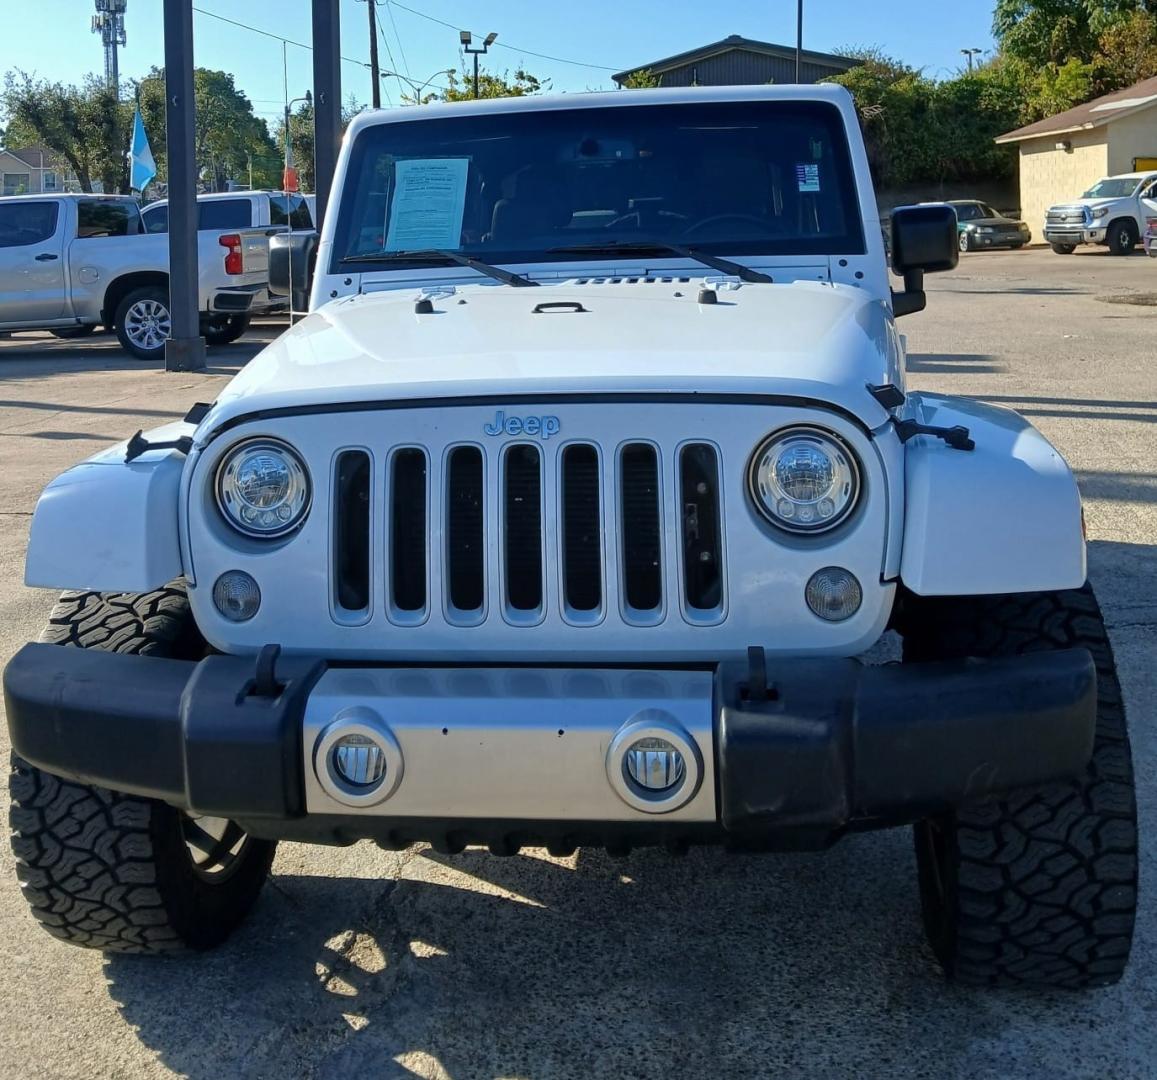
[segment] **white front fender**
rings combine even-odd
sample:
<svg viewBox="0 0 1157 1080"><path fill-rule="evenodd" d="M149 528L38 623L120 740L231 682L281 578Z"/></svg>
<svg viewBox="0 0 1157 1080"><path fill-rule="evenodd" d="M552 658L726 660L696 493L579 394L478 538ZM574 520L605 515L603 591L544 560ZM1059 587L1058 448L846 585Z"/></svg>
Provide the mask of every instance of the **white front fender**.
<svg viewBox="0 0 1157 1080"><path fill-rule="evenodd" d="M33 517L25 571L25 583L30 586L106 592L144 592L161 586L183 574L178 534L178 492L186 457L175 450L148 451L126 464L124 442L75 466L52 481L40 496ZM150 441L168 441L193 432L193 424L174 423L145 434Z"/></svg>
<svg viewBox="0 0 1157 1080"><path fill-rule="evenodd" d="M965 399L910 392L911 417L926 425L968 427L976 448L969 452L954 449L932 436L916 436L905 445L906 503L901 575L904 585L918 595L971 595L1060 590L1080 587L1085 582L1086 568L1080 497L1075 478L1063 458L1039 431L1013 410Z"/></svg>

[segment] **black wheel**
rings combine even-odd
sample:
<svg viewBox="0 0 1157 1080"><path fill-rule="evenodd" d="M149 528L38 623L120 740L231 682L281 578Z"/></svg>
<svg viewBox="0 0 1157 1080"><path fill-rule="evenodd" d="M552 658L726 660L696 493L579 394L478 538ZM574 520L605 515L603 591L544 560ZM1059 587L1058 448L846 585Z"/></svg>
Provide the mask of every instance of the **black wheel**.
<svg viewBox="0 0 1157 1080"><path fill-rule="evenodd" d="M1126 219L1113 222L1109 227L1106 234L1106 238L1111 254L1120 256L1132 254L1138 241L1137 229L1135 223Z"/></svg>
<svg viewBox="0 0 1157 1080"><path fill-rule="evenodd" d="M1053 242L1050 245L1053 252L1060 255L1070 255L1074 253L1077 245L1071 244Z"/></svg>
<svg viewBox="0 0 1157 1080"><path fill-rule="evenodd" d="M1046 649L1087 648L1094 658L1098 680L1098 716L1093 757L1085 772L1072 780L1017 791L914 826L925 929L935 954L948 977L967 984L1081 988L1110 985L1120 979L1129 958L1137 901L1138 843L1133 771L1123 703L1114 658L1096 599L1088 585L1079 590L1052 593L917 600L907 604L902 623L905 661L1010 655Z"/></svg>
<svg viewBox="0 0 1157 1080"><path fill-rule="evenodd" d="M193 817L163 803L62 779L12 756L10 824L18 878L35 917L55 937L75 945L121 953L165 953L185 948L206 949L222 942L250 911L269 872L276 843L248 837L238 826L223 819ZM205 650L192 619L183 585L175 584L145 595L65 593L54 609L42 640L66 646L155 656L193 658Z"/></svg>
<svg viewBox="0 0 1157 1080"><path fill-rule="evenodd" d="M204 320L202 324L202 332L207 345L215 346L227 345L239 339L248 330L251 320L249 314L237 314L224 316L215 316Z"/></svg>
<svg viewBox="0 0 1157 1080"><path fill-rule="evenodd" d="M128 352L140 360L154 360L163 359L167 340L171 333L171 318L168 290L157 286L147 286L129 292L118 304L115 315L115 329L120 344Z"/></svg>
<svg viewBox="0 0 1157 1080"><path fill-rule="evenodd" d="M67 340L80 339L88 337L94 333L97 328L97 324L89 324L72 327L54 329L49 332L58 339Z"/></svg>
<svg viewBox="0 0 1157 1080"><path fill-rule="evenodd" d="M960 232L958 236L958 245L960 252L964 253L972 251L971 235L967 232Z"/></svg>

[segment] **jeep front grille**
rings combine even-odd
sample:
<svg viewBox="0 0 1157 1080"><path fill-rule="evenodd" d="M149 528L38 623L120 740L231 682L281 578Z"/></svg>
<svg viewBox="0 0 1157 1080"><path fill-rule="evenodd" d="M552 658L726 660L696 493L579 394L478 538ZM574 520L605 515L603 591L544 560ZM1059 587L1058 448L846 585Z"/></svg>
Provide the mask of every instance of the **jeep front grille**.
<svg viewBox="0 0 1157 1080"><path fill-rule="evenodd" d="M388 620L398 625L416 625L435 618L464 628L497 616L514 626L535 626L553 609L572 625L593 625L610 616L632 625L653 625L667 618L664 597L675 582L682 591L684 617L693 622L717 622L724 612L724 562L722 484L718 451L707 443L689 443L668 454L650 442L633 441L608 452L593 443L511 443L488 455L473 443L441 447L410 446L393 449L380 469L366 450L343 450L335 459L332 574L334 603L340 622L370 608L370 590L380 587ZM384 583L372 584L372 536L385 537ZM488 551L498 550L498 581L488 579ZM370 518L376 505L385 508L379 532ZM617 580L606 580L607 565L618 566Z"/></svg>

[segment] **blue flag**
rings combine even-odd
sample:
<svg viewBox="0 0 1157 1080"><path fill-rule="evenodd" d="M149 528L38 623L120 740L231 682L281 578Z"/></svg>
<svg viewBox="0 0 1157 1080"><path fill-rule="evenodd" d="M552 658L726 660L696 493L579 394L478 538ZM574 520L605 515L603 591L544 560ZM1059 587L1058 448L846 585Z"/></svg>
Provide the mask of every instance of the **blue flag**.
<svg viewBox="0 0 1157 1080"><path fill-rule="evenodd" d="M141 114L139 108L135 111L131 149L131 188L141 192L155 177L157 172L155 162L145 131Z"/></svg>

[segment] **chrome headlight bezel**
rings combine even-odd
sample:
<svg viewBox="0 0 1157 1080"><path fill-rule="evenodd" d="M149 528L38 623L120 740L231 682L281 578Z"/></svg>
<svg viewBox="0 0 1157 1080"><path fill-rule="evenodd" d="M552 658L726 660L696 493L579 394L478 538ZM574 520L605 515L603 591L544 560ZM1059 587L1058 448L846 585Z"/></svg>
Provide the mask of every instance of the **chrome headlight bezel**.
<svg viewBox="0 0 1157 1080"><path fill-rule="evenodd" d="M848 443L833 431L814 425L792 425L771 433L754 449L747 471L748 496L762 518L779 530L796 535L813 536L829 532L848 520L860 503L863 488L860 462ZM847 485L847 492L842 505L837 506L831 515L812 522L785 519L770 505L764 492L766 488L775 486L763 472L768 462L774 464L787 446L796 441L806 441L818 446L832 459L836 474L832 488ZM795 500L781 493L796 505L803 505L805 501ZM817 505L828 493L812 501Z"/></svg>
<svg viewBox="0 0 1157 1080"><path fill-rule="evenodd" d="M259 540L271 540L283 538L299 530L308 517L312 502L312 481L304 460L290 444L275 437L259 436L239 441L222 454L216 466L214 478L214 495L218 511L227 525L242 535ZM241 502L235 480L238 467L247 457L258 452L273 454L284 460L289 470L291 482L289 499L291 516L280 521L272 527L261 528L243 520L239 506Z"/></svg>

